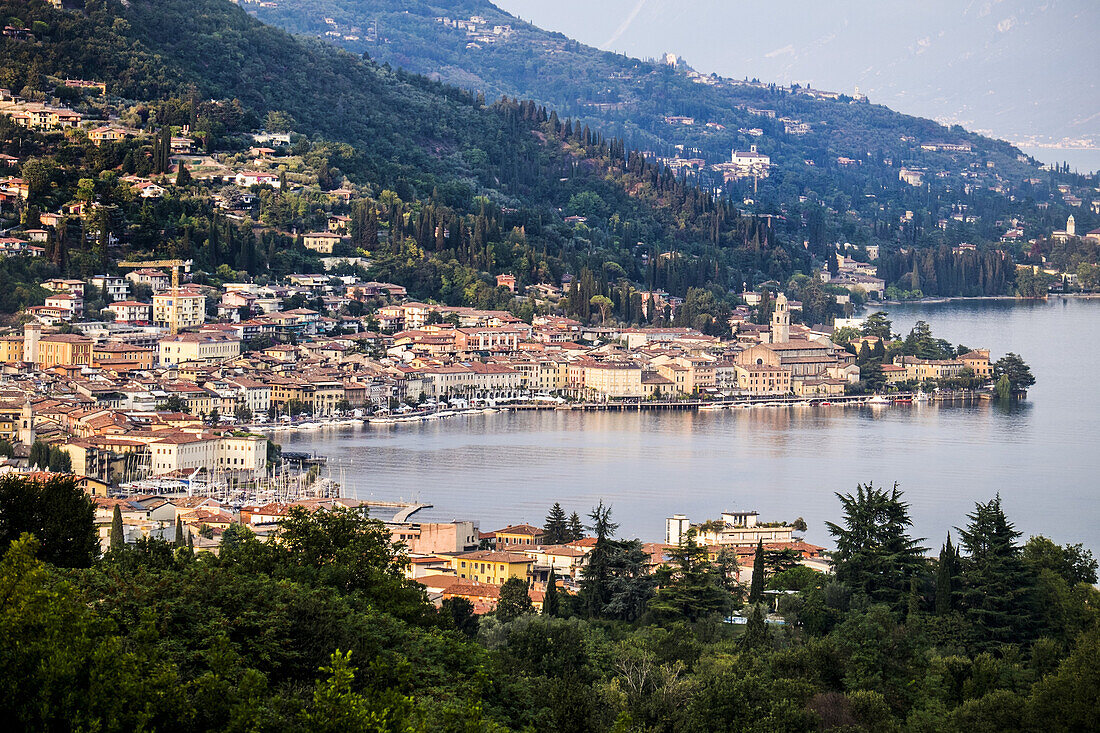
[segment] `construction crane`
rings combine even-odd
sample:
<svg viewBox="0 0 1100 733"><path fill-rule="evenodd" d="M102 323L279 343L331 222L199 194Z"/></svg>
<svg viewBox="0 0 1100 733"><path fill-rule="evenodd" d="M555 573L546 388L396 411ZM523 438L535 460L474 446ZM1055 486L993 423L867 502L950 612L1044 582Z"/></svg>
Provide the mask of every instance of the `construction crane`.
<svg viewBox="0 0 1100 733"><path fill-rule="evenodd" d="M157 268L161 267L170 268L171 274L173 301L171 309L170 333L174 335L179 332L178 321L178 299L180 287L180 268L184 267L188 273L194 260L182 260L175 259L171 260L131 261L118 262L119 267L126 268Z"/></svg>

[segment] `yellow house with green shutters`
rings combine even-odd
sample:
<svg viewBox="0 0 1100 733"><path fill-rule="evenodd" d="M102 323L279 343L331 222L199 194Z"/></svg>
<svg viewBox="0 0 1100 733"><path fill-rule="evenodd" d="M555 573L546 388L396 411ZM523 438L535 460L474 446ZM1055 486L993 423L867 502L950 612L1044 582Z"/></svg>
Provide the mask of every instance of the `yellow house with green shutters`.
<svg viewBox="0 0 1100 733"><path fill-rule="evenodd" d="M456 555L451 558L451 565L459 578L490 584L499 585L512 578L528 579L529 569L534 560L524 554L486 550L472 552Z"/></svg>

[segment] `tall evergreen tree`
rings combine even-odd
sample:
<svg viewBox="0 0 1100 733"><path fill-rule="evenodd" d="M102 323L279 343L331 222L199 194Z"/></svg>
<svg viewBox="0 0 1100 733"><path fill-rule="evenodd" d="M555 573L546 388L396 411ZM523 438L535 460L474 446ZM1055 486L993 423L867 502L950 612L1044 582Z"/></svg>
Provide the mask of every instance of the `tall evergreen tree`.
<svg viewBox="0 0 1100 733"><path fill-rule="evenodd" d="M907 532L912 523L907 505L896 483L891 491L876 489L870 483L857 485L856 494L836 494L843 506L844 527L828 521L827 527L836 540L837 549L833 554L837 579L853 590L866 594L872 602L886 604L898 611L903 611L910 584L910 579L924 569L922 538L911 538Z"/></svg>
<svg viewBox="0 0 1100 733"><path fill-rule="evenodd" d="M758 540L758 544L754 557L753 570L748 601L751 604L757 604L761 602L763 598L763 590L765 570L765 555L762 540Z"/></svg>
<svg viewBox="0 0 1100 733"><path fill-rule="evenodd" d="M543 542L550 545L562 544L570 540L570 530L566 515L559 503L555 502L546 518L544 527Z"/></svg>
<svg viewBox="0 0 1100 733"><path fill-rule="evenodd" d="M745 631L741 638L741 643L745 648L752 649L760 647L766 644L768 640L768 632L761 604L757 604L752 607L745 629Z"/></svg>
<svg viewBox="0 0 1100 733"><path fill-rule="evenodd" d="M557 616L559 613L560 600L555 569L551 567L544 596L542 614L549 616Z"/></svg>
<svg viewBox="0 0 1100 733"><path fill-rule="evenodd" d="M579 516L576 512L573 512L569 519L569 542L577 541L585 537L585 533L584 526Z"/></svg>
<svg viewBox="0 0 1100 733"><path fill-rule="evenodd" d="M982 651L1025 642L1042 630L1036 628L1033 588L1034 577L1029 567L1023 560L1020 546L1015 542L1021 535L1006 518L999 495L985 504L977 503L974 512L968 515L969 522L966 528L960 530L961 545L966 551L962 574L963 586L961 597L964 613L971 626L972 640L975 649Z"/></svg>
<svg viewBox="0 0 1100 733"><path fill-rule="evenodd" d="M596 542L589 556L589 561L585 567L582 588L590 615L598 616L609 599L608 582L609 566L613 550L611 546L614 541L614 535L619 525L611 521L611 507L605 507L601 500L589 515L593 525L589 525L596 538Z"/></svg>
<svg viewBox="0 0 1100 733"><path fill-rule="evenodd" d="M181 517L177 515L175 528L174 545L177 547L185 547L185 537Z"/></svg>
<svg viewBox="0 0 1100 733"><path fill-rule="evenodd" d="M123 521L119 505L115 504L110 533L110 550L115 551L123 549L125 543Z"/></svg>
<svg viewBox="0 0 1100 733"><path fill-rule="evenodd" d="M936 586L935 611L937 615L946 615L955 609L955 597L958 588L959 558L958 548L952 545L950 534L948 534L946 542L942 547L937 565L935 578Z"/></svg>
<svg viewBox="0 0 1100 733"><path fill-rule="evenodd" d="M657 617L665 621L683 620L693 622L718 614L726 614L731 610L732 596L722 585L720 575L710 561L707 547L696 542L694 529L687 533L677 547L669 551L670 562L656 572L659 589L649 604L650 611Z"/></svg>

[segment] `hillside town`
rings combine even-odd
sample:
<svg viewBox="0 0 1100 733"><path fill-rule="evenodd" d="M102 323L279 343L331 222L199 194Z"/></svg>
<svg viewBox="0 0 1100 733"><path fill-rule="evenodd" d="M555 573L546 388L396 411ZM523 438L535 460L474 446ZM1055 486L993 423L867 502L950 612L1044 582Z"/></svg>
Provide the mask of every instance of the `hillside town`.
<svg viewBox="0 0 1100 733"><path fill-rule="evenodd" d="M995 377L988 350L971 350L947 360L900 353L884 364L888 339L847 326L843 331L791 323L791 311L801 306L780 293L771 304L771 324L755 324L747 307L732 316L733 338L716 338L690 328L587 325L561 316L536 316L530 325L507 313L408 301L396 285L320 275L290 277L286 286L231 285L211 304L208 289L166 286L172 276L147 268L135 268L125 276L49 281L50 304L0 340L1 437L13 443L18 458L39 441L67 453L78 475L109 484L220 467L250 481L269 474L267 439L247 430L311 428L323 421L384 422L433 418L449 410L631 404L723 406L774 398L819 403L869 393L860 364L877 352L882 392L990 383ZM84 298L92 288L113 292L116 320L81 320ZM368 314L354 318L339 312L367 297L389 301ZM136 281L153 282L152 304L131 300L128 287ZM280 304L305 298L319 308L280 308Z"/></svg>
<svg viewBox="0 0 1100 733"><path fill-rule="evenodd" d="M382 279L385 252L430 242L468 252L484 247L490 218L432 220L429 206L405 204L396 192L357 184L332 170L276 113L267 117L273 129L216 139L185 124L156 128L141 119L141 110L112 100L103 81L58 77L57 89L80 101L80 109L0 88L0 118L13 138L27 133L45 149L69 146L119 162L97 180L80 178L70 199L50 178L65 166L42 156L3 155L0 162L14 174L0 179L3 263L7 268L49 267L60 276L12 281L6 325L0 337L0 436L5 472L73 472L94 494L114 500L166 488L215 501L277 500L334 501L340 491L309 456L288 462L277 443L281 430L306 431L333 424L382 426L487 410L616 408L709 409L758 406L909 402L960 392L989 395L997 373L986 349L910 348L888 329L834 316L890 295L878 271L879 247L837 243L827 262L796 287L819 302L805 305L776 280L755 283L703 314L693 299L656 287L643 290L595 283L591 271L528 273L494 266L488 253L460 297L417 300L402 278ZM179 258L159 243L172 206L211 212L206 241ZM771 159L754 144L719 167L730 180L767 176ZM590 236L587 215L559 209L563 231ZM675 268L682 258L677 252L639 252L647 266ZM443 19L463 31L507 37L511 29ZM519 227L497 235L522 243L525 234ZM774 222L766 217L752 220L766 236ZM495 307L448 305L448 301L488 303ZM254 266L263 248L267 271ZM1076 237L1072 220L1060 236Z"/></svg>

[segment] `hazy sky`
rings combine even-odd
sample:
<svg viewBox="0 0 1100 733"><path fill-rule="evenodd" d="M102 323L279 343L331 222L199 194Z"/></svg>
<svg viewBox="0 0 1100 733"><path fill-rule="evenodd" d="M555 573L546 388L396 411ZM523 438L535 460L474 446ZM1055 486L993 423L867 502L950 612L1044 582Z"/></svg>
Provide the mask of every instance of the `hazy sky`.
<svg viewBox="0 0 1100 733"><path fill-rule="evenodd" d="M555 30L589 44L639 57L656 57L666 52L676 53L697 70L738 78L747 76L780 83L811 82L816 87L852 93L857 87L875 102L1018 142L1032 136L1050 139L1091 138L1100 146L1100 0L831 0L598 0L497 0L498 6L542 27Z"/></svg>

